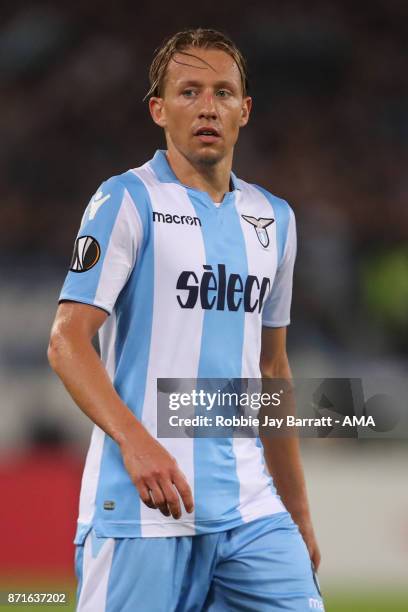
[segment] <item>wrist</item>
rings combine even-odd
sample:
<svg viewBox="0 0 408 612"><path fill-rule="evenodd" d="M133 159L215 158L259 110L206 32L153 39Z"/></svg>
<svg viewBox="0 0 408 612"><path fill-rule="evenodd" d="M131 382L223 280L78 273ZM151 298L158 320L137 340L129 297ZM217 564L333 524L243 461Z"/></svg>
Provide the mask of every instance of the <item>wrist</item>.
<svg viewBox="0 0 408 612"><path fill-rule="evenodd" d="M129 414L129 416L121 426L113 430L111 436L118 445L122 452L130 446L137 449L146 439L151 437L150 435L143 425L135 418L133 414Z"/></svg>
<svg viewBox="0 0 408 612"><path fill-rule="evenodd" d="M301 528L301 527L305 529L309 528L312 524L310 513L308 509L289 509L291 515L294 522Z"/></svg>
<svg viewBox="0 0 408 612"><path fill-rule="evenodd" d="M314 531L313 528L312 522L310 518L310 517L305 518L305 517L298 518L292 517L294 521L297 525L302 535L305 536L312 535Z"/></svg>

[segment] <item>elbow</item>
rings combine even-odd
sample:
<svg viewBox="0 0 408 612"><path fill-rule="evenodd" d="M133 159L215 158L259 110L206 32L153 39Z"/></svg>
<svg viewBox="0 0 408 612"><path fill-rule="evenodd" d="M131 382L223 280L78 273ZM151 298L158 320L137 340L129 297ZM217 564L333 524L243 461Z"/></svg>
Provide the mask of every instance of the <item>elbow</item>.
<svg viewBox="0 0 408 612"><path fill-rule="evenodd" d="M57 372L61 360L61 356L65 350L63 349L64 343L64 338L60 334L56 332L52 332L50 338L47 350L47 354L48 362L51 368L56 372Z"/></svg>

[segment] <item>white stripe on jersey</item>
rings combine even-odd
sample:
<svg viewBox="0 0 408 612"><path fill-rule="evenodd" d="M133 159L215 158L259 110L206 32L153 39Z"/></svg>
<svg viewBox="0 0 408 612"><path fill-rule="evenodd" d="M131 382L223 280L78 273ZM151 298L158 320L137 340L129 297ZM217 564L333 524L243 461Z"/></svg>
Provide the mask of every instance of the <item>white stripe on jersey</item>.
<svg viewBox="0 0 408 612"><path fill-rule="evenodd" d="M117 296L126 281L127 281L136 261L138 246L142 244L143 236L143 229L141 220L136 208L127 190L125 189L122 201L120 207L110 238L106 255L104 259L95 298L95 303L104 304L108 307L110 313L113 309L114 305Z"/></svg>
<svg viewBox="0 0 408 612"><path fill-rule="evenodd" d="M184 265L183 259L188 252L190 269L200 269L205 257L201 234L198 227L192 227L187 239L185 229L182 225L171 225L173 242L168 241L168 226L164 223L154 223L154 242L160 245L160 249L169 249L168 255L155 248L154 283L154 308L146 390L143 412L143 420L145 425L153 435L157 436L156 383L158 377L177 378L182 372L183 378L196 378L201 344L201 330L203 322L203 310L193 309L187 314L190 320L186 321L186 312L181 309L176 300L170 302L168 298L174 290L174 279L170 271L165 268L162 262L169 258L172 267L178 265L174 258L180 256L180 266ZM152 210L164 214L174 214L175 209L180 216L195 216L195 211L183 188L172 185L159 185L151 168L145 166L135 172L145 185L150 195ZM173 456L177 457L178 465L187 478L194 497L194 475L193 468L194 438L160 438L160 442ZM162 535L166 535L169 519L143 504L141 508L142 535L146 537L154 537L159 530ZM188 515L182 506L183 516L177 524L177 535L192 535L194 531L194 512ZM184 325L195 330L194 335L180 333ZM174 244L183 242L183 251L178 254L174 249ZM169 349L164 351L162 340L163 330L166 330L166 345ZM184 451L180 454L180 441Z"/></svg>

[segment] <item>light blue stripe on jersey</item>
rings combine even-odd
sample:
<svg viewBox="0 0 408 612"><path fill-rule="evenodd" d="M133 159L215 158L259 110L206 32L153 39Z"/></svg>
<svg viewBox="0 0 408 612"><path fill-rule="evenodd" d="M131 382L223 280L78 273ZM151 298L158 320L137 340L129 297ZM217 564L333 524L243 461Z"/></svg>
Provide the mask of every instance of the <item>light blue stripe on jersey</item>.
<svg viewBox="0 0 408 612"><path fill-rule="evenodd" d="M97 290L103 266L104 259L107 251L111 234L123 199L124 189L123 185L117 177L112 177L101 185L97 192L101 191L105 195L110 194L110 198L106 204L101 206L93 219L89 220L89 215L90 205L86 210L83 224L78 233L77 237L89 235L96 239L100 246L101 251L100 258L96 265L85 273L69 271L65 280L59 299L74 299L89 304L94 304L95 295ZM78 274L82 275L79 283L78 281Z"/></svg>
<svg viewBox="0 0 408 612"><path fill-rule="evenodd" d="M281 262L284 253L288 232L290 213L290 207L286 201L273 195L263 188L254 184L253 186L261 192L267 199L271 205L274 211L276 228L278 260L278 267Z"/></svg>
<svg viewBox="0 0 408 612"><path fill-rule="evenodd" d="M241 516L238 509L240 489L232 438L205 438L195 437L194 441L195 511L196 522L202 517L223 520L225 514L229 520L236 522ZM245 243L238 214L235 207L235 192L227 194L220 208L216 208L207 195L201 195L195 190L188 189L188 194L197 214L202 221L202 232L207 264L211 265L216 276L218 264L225 264L227 273L238 273L244 280L248 274ZM236 312L213 309L204 311L204 315L198 373L198 378L213 378L215 373L218 378L241 378L245 315L242 305ZM229 229L226 240L223 232L224 240L220 242L220 224ZM217 470L217 478L213 478L213 469ZM200 525L200 534L205 529L205 525Z"/></svg>
<svg viewBox="0 0 408 612"><path fill-rule="evenodd" d="M133 273L118 300L116 309L118 330L115 349L116 361L115 386L121 396L128 404L139 419L143 418L141 412L143 407L149 357L154 304L154 232L151 226L152 212L152 207L149 194L144 184L132 171L125 174L126 187L136 207L143 226L143 243L138 251L143 251L143 257L138 257ZM122 352L127 345L132 347L132 360L121 360ZM134 400L135 390L137 398L136 405ZM130 328L130 318L134 322Z"/></svg>
<svg viewBox="0 0 408 612"><path fill-rule="evenodd" d="M115 305L117 332L115 347L115 369L114 386L123 401L135 414L138 419L142 418L142 410L145 394L152 328L154 289L154 241L150 226L151 213L152 209L149 194L143 182L131 170L121 177L136 207L143 226L143 243L138 250L143 251L143 257L138 257L135 268ZM133 523L140 520L140 500L138 492L123 466L123 462L118 445L109 436L105 437L96 501L96 520L95 525L98 530L98 518L107 521L111 520L124 522L124 536L128 535L126 521L132 516L132 535L140 535L140 526ZM103 510L104 500L115 499L115 511ZM121 475L120 479L113 480L112 474ZM129 358L129 347L132 347L132 359ZM127 350L126 359L123 355ZM109 473L109 479L104 478Z"/></svg>

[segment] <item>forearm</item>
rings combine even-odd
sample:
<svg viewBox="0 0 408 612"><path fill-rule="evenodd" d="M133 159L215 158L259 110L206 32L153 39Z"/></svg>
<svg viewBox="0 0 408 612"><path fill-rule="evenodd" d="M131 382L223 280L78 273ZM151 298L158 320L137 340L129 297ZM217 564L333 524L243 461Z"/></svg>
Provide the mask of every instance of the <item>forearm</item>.
<svg viewBox="0 0 408 612"><path fill-rule="evenodd" d="M278 492L285 506L291 514L294 521L298 523L310 522L310 513L298 439L289 430L287 436L271 435L270 429L263 432L261 428L260 436L264 449L265 461L271 474ZM276 391L277 386L285 389L284 399L282 404L279 408L281 416L285 418L287 414L295 414L295 399L293 393L292 373L285 350L275 360L260 364L265 387Z"/></svg>
<svg viewBox="0 0 408 612"><path fill-rule="evenodd" d="M285 506L290 513L294 521L299 525L310 521L311 520L306 488L299 447L299 442L297 438L293 437L287 437L283 438L275 437L260 437L263 444L266 464L270 472L277 490Z"/></svg>
<svg viewBox="0 0 408 612"><path fill-rule="evenodd" d="M51 340L48 352L48 356L50 364L79 408L96 424L100 427L120 445L126 442L129 437L136 436L147 432L119 396L114 388L105 368L90 340L80 335L68 337L62 334L56 334Z"/></svg>
<svg viewBox="0 0 408 612"><path fill-rule="evenodd" d="M298 438L294 436L293 432L284 427L273 435L271 431L261 427L259 433L264 449L265 461L273 479L278 493L294 521L298 526L308 549L313 566L317 570L320 563L320 553L314 532L310 514L302 465ZM295 413L295 399L293 391L292 375L286 352L286 328L274 329L263 328L260 367L263 379L263 391L279 391L282 402L276 409L280 414L273 415L285 419L286 415Z"/></svg>
<svg viewBox="0 0 408 612"><path fill-rule="evenodd" d="M165 517L172 515L176 520L182 515L178 492L188 513L193 510L193 501L190 487L174 459L162 445L147 431L121 399L114 388L106 370L92 345L90 337L76 333L72 332L68 335L56 332L52 335L48 353L50 364L80 409L96 424L119 444L124 465L142 500L150 509L159 509Z"/></svg>

